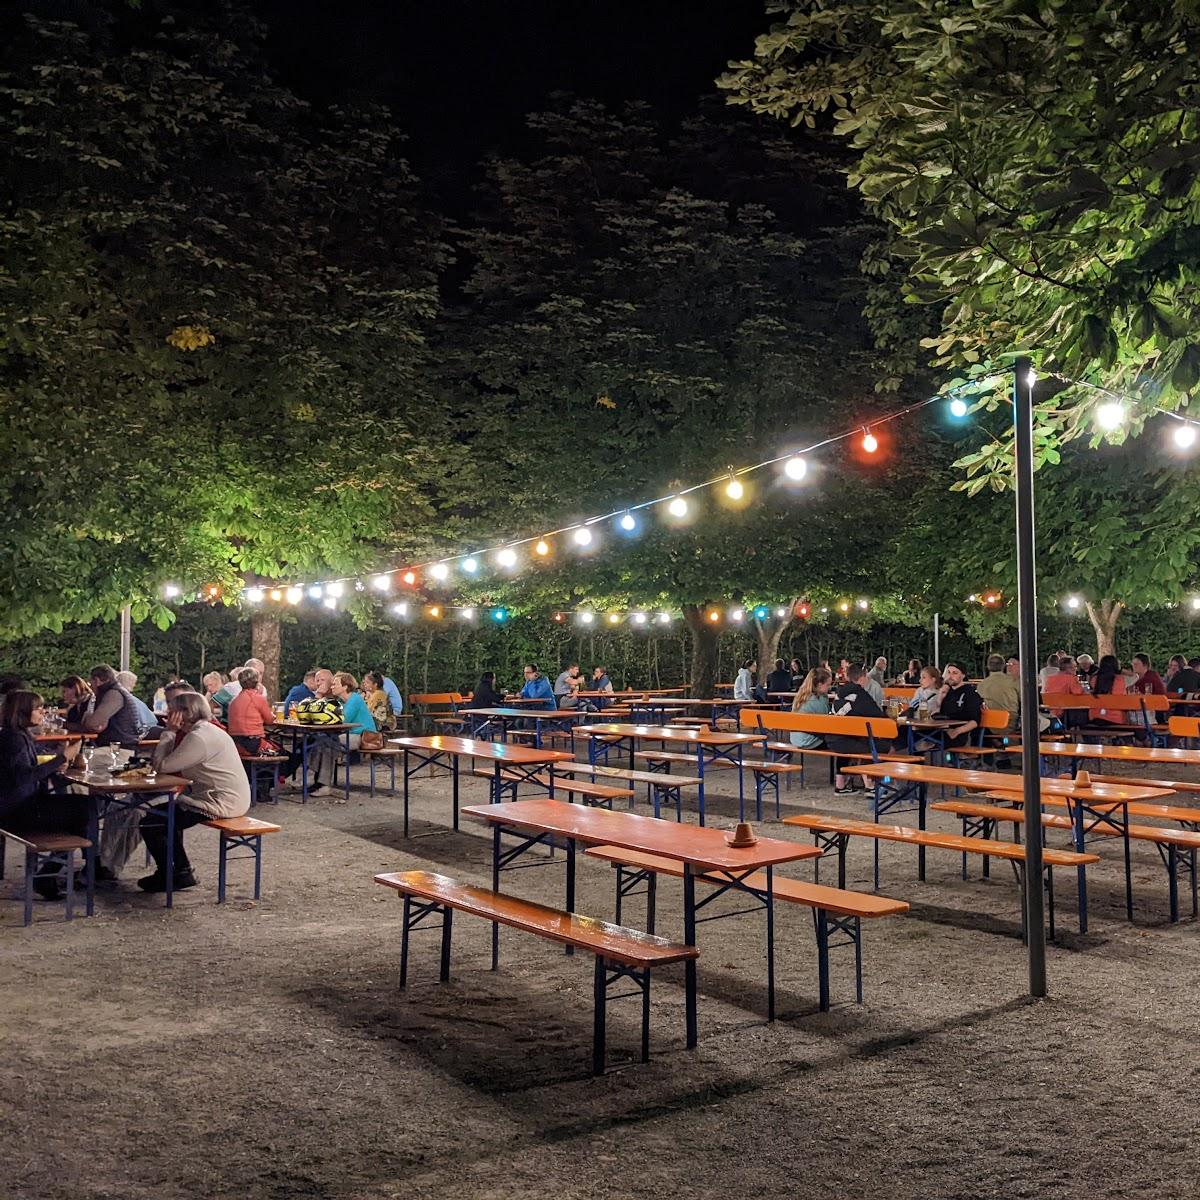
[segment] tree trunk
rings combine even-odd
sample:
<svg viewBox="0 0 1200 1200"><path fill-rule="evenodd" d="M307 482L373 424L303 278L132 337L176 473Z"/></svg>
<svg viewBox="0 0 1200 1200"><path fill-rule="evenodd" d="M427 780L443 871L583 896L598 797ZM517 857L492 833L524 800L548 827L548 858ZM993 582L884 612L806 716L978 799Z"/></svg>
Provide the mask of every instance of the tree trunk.
<svg viewBox="0 0 1200 1200"><path fill-rule="evenodd" d="M262 682L270 698L277 700L283 695L280 689L281 625L278 615L268 611L254 612L251 621L251 656L260 659L264 664L265 670Z"/></svg>
<svg viewBox="0 0 1200 1200"><path fill-rule="evenodd" d="M689 628L692 632L692 645L691 666L689 683L691 695L696 698L712 699L715 693L719 640L718 632L705 620L705 606L683 605L683 614Z"/></svg>
<svg viewBox="0 0 1200 1200"><path fill-rule="evenodd" d="M1097 660L1104 655L1116 655L1115 640L1116 627L1120 616L1124 609L1124 604L1120 600L1100 600L1098 606L1089 601L1085 603L1086 611L1095 632L1097 641Z"/></svg>
<svg viewBox="0 0 1200 1200"><path fill-rule="evenodd" d="M762 682L774 667L775 660L779 657L779 645L784 633L793 621L796 607L800 602L800 598L794 598L787 606L785 617L779 617L775 609L769 610L766 620L754 619L758 642L758 680Z"/></svg>

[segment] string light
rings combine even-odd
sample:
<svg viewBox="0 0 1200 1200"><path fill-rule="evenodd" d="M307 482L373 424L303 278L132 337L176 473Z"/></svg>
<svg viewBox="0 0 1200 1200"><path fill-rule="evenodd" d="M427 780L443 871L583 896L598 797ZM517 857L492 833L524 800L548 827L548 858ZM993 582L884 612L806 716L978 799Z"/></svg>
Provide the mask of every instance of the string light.
<svg viewBox="0 0 1200 1200"><path fill-rule="evenodd" d="M741 622L744 617L744 611L740 608L735 608L730 615L731 619L735 622Z"/></svg>
<svg viewBox="0 0 1200 1200"><path fill-rule="evenodd" d="M290 586L286 592L286 600L288 604L293 605L300 603L303 597L303 589L297 586Z"/></svg>
<svg viewBox="0 0 1200 1200"><path fill-rule="evenodd" d="M181 593L181 589L176 584L168 583L163 586L162 591L162 595L167 599L172 599L178 597Z"/></svg>
<svg viewBox="0 0 1200 1200"><path fill-rule="evenodd" d="M776 618L782 619L787 616L787 612L786 608L781 607L776 609Z"/></svg>
<svg viewBox="0 0 1200 1200"><path fill-rule="evenodd" d="M215 601L220 597L221 591L220 586L216 584L213 584L208 586L205 593L208 600L211 601Z"/></svg>
<svg viewBox="0 0 1200 1200"><path fill-rule="evenodd" d="M390 575L386 574L380 574L372 578L372 586L377 590L383 592L390 590L392 583L392 579Z"/></svg>
<svg viewBox="0 0 1200 1200"><path fill-rule="evenodd" d="M1200 610L1200 596L1192 598L1191 602L1191 606L1193 610Z"/></svg>
<svg viewBox="0 0 1200 1200"><path fill-rule="evenodd" d="M582 624L589 625L593 623L594 619L594 614L590 611L584 611L579 613L579 619Z"/></svg>
<svg viewBox="0 0 1200 1200"><path fill-rule="evenodd" d="M643 612L636 612L632 614L632 620L634 624L643 625L647 623L647 615Z"/></svg>
<svg viewBox="0 0 1200 1200"><path fill-rule="evenodd" d="M626 533L632 533L636 531L638 522L635 517L629 512L625 512L620 518L618 523L621 530Z"/></svg>
<svg viewBox="0 0 1200 1200"><path fill-rule="evenodd" d="M862 439L861 446L864 452L868 454L874 454L878 449L879 444L878 440L868 427L864 427L864 435Z"/></svg>
<svg viewBox="0 0 1200 1200"><path fill-rule="evenodd" d="M393 614L399 617L406 617L408 614L408 604L405 602L398 602L393 605L391 610Z"/></svg>
<svg viewBox="0 0 1200 1200"><path fill-rule="evenodd" d="M554 615L554 622L561 623L565 622L566 614L561 612L556 612Z"/></svg>
<svg viewBox="0 0 1200 1200"><path fill-rule="evenodd" d="M620 620L620 616L615 613L611 613L608 617L609 624L614 625L619 624Z"/></svg>
<svg viewBox="0 0 1200 1200"><path fill-rule="evenodd" d="M808 467L807 461L801 457L796 455L786 459L783 465L783 472L787 479L798 482L805 477Z"/></svg>
<svg viewBox="0 0 1200 1200"><path fill-rule="evenodd" d="M434 605L429 607L428 612L429 616L434 619L439 619L441 616L441 610L440 606Z"/></svg>
<svg viewBox="0 0 1200 1200"><path fill-rule="evenodd" d="M769 614L769 610L764 606L759 606L755 607L753 614L755 619L761 621L766 620Z"/></svg>
<svg viewBox="0 0 1200 1200"><path fill-rule="evenodd" d="M844 614L850 612L850 605L848 601L843 601L838 605L839 611Z"/></svg>
<svg viewBox="0 0 1200 1200"><path fill-rule="evenodd" d="M1127 415L1125 405L1119 402L1112 402L1100 405L1096 412L1096 421L1101 430L1108 432L1115 431L1123 425Z"/></svg>
<svg viewBox="0 0 1200 1200"><path fill-rule="evenodd" d="M576 545L580 547L587 547L593 542L593 536L592 532L589 528L581 526L574 531L573 538Z"/></svg>
<svg viewBox="0 0 1200 1200"><path fill-rule="evenodd" d="M860 598L857 602L857 607L861 610L867 610L869 606L868 600L864 598Z"/></svg>
<svg viewBox="0 0 1200 1200"><path fill-rule="evenodd" d="M463 572L472 575L478 571L478 560L474 557L467 557L461 564Z"/></svg>
<svg viewBox="0 0 1200 1200"><path fill-rule="evenodd" d="M339 581L333 581L325 586L325 593L327 597L340 598L344 592L343 584Z"/></svg>
<svg viewBox="0 0 1200 1200"><path fill-rule="evenodd" d="M313 584L308 589L308 594L311 599L319 599L323 596L324 590L322 585L318 584Z"/></svg>
<svg viewBox="0 0 1200 1200"><path fill-rule="evenodd" d="M255 604L262 602L264 598L264 592L262 588L258 587L252 587L245 590L244 597L248 603Z"/></svg>
<svg viewBox="0 0 1200 1200"><path fill-rule="evenodd" d="M277 588L273 588L269 594L272 601L277 602L281 601L283 597L283 593L281 589Z"/></svg>
<svg viewBox="0 0 1200 1200"><path fill-rule="evenodd" d="M745 492L744 486L736 476L731 476L725 488L725 495L731 500L737 501L743 499Z"/></svg>
<svg viewBox="0 0 1200 1200"><path fill-rule="evenodd" d="M536 544L534 548L535 553L539 556L545 556L549 554L550 550L549 543L544 539L540 539Z"/></svg>
<svg viewBox="0 0 1200 1200"><path fill-rule="evenodd" d="M492 620L497 623L502 623L506 621L508 616L507 610L503 608L496 608L492 610L490 615ZM556 620L560 616L556 613Z"/></svg>
<svg viewBox="0 0 1200 1200"><path fill-rule="evenodd" d="M682 496L677 496L670 501L668 507L668 511L672 517L680 519L686 516L689 508L688 503Z"/></svg>
<svg viewBox="0 0 1200 1200"><path fill-rule="evenodd" d="M966 402L958 396L950 400L948 407L951 416L956 419L964 418L967 414L968 410L968 406Z"/></svg>
<svg viewBox="0 0 1200 1200"><path fill-rule="evenodd" d="M718 610L713 610L708 613L708 618L711 623L719 622L720 618L720 614Z"/></svg>
<svg viewBox="0 0 1200 1200"><path fill-rule="evenodd" d="M1190 449L1195 443L1197 439L1197 433L1196 426L1189 422L1179 423L1174 432L1173 439L1176 448L1183 450Z"/></svg>
<svg viewBox="0 0 1200 1200"><path fill-rule="evenodd" d="M1073 595L1067 598L1066 603L1067 608L1071 610L1078 610L1081 605L1081 599L1077 596Z"/></svg>
<svg viewBox="0 0 1200 1200"><path fill-rule="evenodd" d="M417 581L416 573L410 569L403 574L402 579L405 585L410 586L410 587L415 585Z"/></svg>
<svg viewBox="0 0 1200 1200"><path fill-rule="evenodd" d="M516 566L517 560L517 553L511 548L504 548L497 553L496 560L499 566L506 569L510 569Z"/></svg>
<svg viewBox="0 0 1200 1200"><path fill-rule="evenodd" d="M450 570L449 565L444 562L439 562L432 565L429 570L430 577L439 582L444 581L448 578Z"/></svg>
<svg viewBox="0 0 1200 1200"><path fill-rule="evenodd" d="M461 610L460 616L463 620L470 621L474 619L475 615L475 609L470 607Z"/></svg>
<svg viewBox="0 0 1200 1200"><path fill-rule="evenodd" d="M670 624L672 620L671 614L667 612L659 612L657 619L659 624Z"/></svg>

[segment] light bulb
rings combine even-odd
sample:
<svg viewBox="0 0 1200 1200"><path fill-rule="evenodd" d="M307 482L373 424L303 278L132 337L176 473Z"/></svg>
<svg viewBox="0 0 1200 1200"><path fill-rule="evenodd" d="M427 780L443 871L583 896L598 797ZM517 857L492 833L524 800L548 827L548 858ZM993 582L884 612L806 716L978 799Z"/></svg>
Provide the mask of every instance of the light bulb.
<svg viewBox="0 0 1200 1200"><path fill-rule="evenodd" d="M616 625L620 622L620 618L618 614L612 613L614 614L609 614L608 620L610 624Z"/></svg>
<svg viewBox="0 0 1200 1200"><path fill-rule="evenodd" d="M660 624L669 624L672 619L671 614L666 612L660 612L657 619Z"/></svg>
<svg viewBox="0 0 1200 1200"><path fill-rule="evenodd" d="M838 605L839 611L845 614L849 612L850 606L848 602L844 601Z"/></svg>
<svg viewBox="0 0 1200 1200"><path fill-rule="evenodd" d="M857 605L860 610L864 610L868 609L869 605L868 599L861 598L857 601Z"/></svg>
<svg viewBox="0 0 1200 1200"><path fill-rule="evenodd" d="M479 563L475 557L469 557L462 561L462 570L468 574L473 574L477 572Z"/></svg>
<svg viewBox="0 0 1200 1200"><path fill-rule="evenodd" d="M688 512L688 503L683 497L676 497L669 503L668 510L671 515L676 518L682 518L686 516Z"/></svg>
<svg viewBox="0 0 1200 1200"><path fill-rule="evenodd" d="M765 620L769 614L767 608L763 606L757 606L754 611L754 617L758 620Z"/></svg>
<svg viewBox="0 0 1200 1200"><path fill-rule="evenodd" d="M323 594L323 587L319 584L314 584L308 588L308 595L313 599L320 599Z"/></svg>
<svg viewBox="0 0 1200 1200"><path fill-rule="evenodd" d="M386 574L381 574L372 578L372 587L379 591L386 592L391 588L392 580L390 575Z"/></svg>
<svg viewBox="0 0 1200 1200"><path fill-rule="evenodd" d="M977 594L973 593L968 596L968 602L973 603L977 602L978 598Z"/></svg>
<svg viewBox="0 0 1200 1200"><path fill-rule="evenodd" d="M258 587L252 587L245 590L244 597L248 603L255 604L261 602L264 597L263 589Z"/></svg>
<svg viewBox="0 0 1200 1200"><path fill-rule="evenodd" d="M776 617L780 619L786 617L787 613L786 608L781 607L776 609Z"/></svg>
<svg viewBox="0 0 1200 1200"><path fill-rule="evenodd" d="M736 608L731 612L730 616L733 621L738 622L742 621L744 618L744 610L740 608Z"/></svg>
<svg viewBox="0 0 1200 1200"><path fill-rule="evenodd" d="M337 605L337 601L336 597L330 595L325 597L323 603L326 608L332 610L336 609Z"/></svg>
<svg viewBox="0 0 1200 1200"><path fill-rule="evenodd" d="M720 614L717 610L713 610L708 613L708 618L711 623L717 623L720 619Z"/></svg>
<svg viewBox="0 0 1200 1200"><path fill-rule="evenodd" d="M637 521L631 513L627 512L620 518L619 525L622 531L627 532L633 532L637 527Z"/></svg>
<svg viewBox="0 0 1200 1200"><path fill-rule="evenodd" d="M1195 444L1197 437L1196 426L1190 423L1181 423L1176 428L1173 435L1175 446L1180 449L1189 449Z"/></svg>
<svg viewBox="0 0 1200 1200"><path fill-rule="evenodd" d="M633 623L640 625L644 625L647 620L646 614L643 612L635 612L632 616Z"/></svg>
<svg viewBox="0 0 1200 1200"><path fill-rule="evenodd" d="M1096 421L1101 429L1108 432L1114 431L1124 424L1127 416L1125 406L1120 402L1110 402L1102 405L1096 410Z"/></svg>
<svg viewBox="0 0 1200 1200"><path fill-rule="evenodd" d="M549 543L544 539L540 539L535 545L534 550L537 555L541 556L545 556L549 554L550 548Z"/></svg>
<svg viewBox="0 0 1200 1200"><path fill-rule="evenodd" d="M735 477L730 479L725 488L725 493L728 498L735 501L743 498L744 494L744 487L740 480Z"/></svg>
<svg viewBox="0 0 1200 1200"><path fill-rule="evenodd" d="M960 398L955 397L951 400L948 407L952 418L960 419L966 416L968 409L966 402Z"/></svg>
<svg viewBox="0 0 1200 1200"><path fill-rule="evenodd" d="M805 459L797 455L789 458L784 462L784 473L787 478L794 481L802 480L805 476L807 472L807 463Z"/></svg>
<svg viewBox="0 0 1200 1200"><path fill-rule="evenodd" d="M498 623L502 623L507 619L508 613L504 608L497 608L492 610L491 615L491 619ZM561 620L561 614L556 614L556 620Z"/></svg>
<svg viewBox="0 0 1200 1200"><path fill-rule="evenodd" d="M294 605L301 602L303 595L303 589L297 586L292 586L287 589L286 596L287 603Z"/></svg>
<svg viewBox="0 0 1200 1200"><path fill-rule="evenodd" d="M474 619L475 615L475 609L470 607L462 609L461 613L462 619L469 621Z"/></svg>
<svg viewBox="0 0 1200 1200"><path fill-rule="evenodd" d="M177 585L169 583L163 586L162 593L165 598L170 599L178 597L181 590Z"/></svg>
<svg viewBox="0 0 1200 1200"><path fill-rule="evenodd" d="M1192 597L1191 606L1193 610L1200 610L1200 596L1196 597Z"/></svg>
<svg viewBox="0 0 1200 1200"><path fill-rule="evenodd" d="M408 612L408 604L405 602L400 602L393 605L391 610L394 615L401 617L407 616Z"/></svg>
<svg viewBox="0 0 1200 1200"><path fill-rule="evenodd" d="M439 606L435 605L428 608L428 613L431 618L436 619L440 618L441 614L441 610Z"/></svg>
<svg viewBox="0 0 1200 1200"><path fill-rule="evenodd" d="M282 600L283 596L282 590L278 588L274 588L269 592L270 598L273 602L278 602Z"/></svg>
<svg viewBox="0 0 1200 1200"><path fill-rule="evenodd" d="M579 614L579 619L582 624L589 624L593 623L594 615L591 611L584 611Z"/></svg>
<svg viewBox="0 0 1200 1200"><path fill-rule="evenodd" d="M327 596L337 598L343 595L344 589L343 585L339 580L326 585L325 592Z"/></svg>
<svg viewBox="0 0 1200 1200"><path fill-rule="evenodd" d="M517 561L517 553L510 547L499 551L496 557L499 565L505 568L511 568L515 566Z"/></svg>
<svg viewBox="0 0 1200 1200"><path fill-rule="evenodd" d="M429 572L430 576L437 581L443 581L448 578L450 569L447 563L441 562L432 565Z"/></svg>
<svg viewBox="0 0 1200 1200"><path fill-rule="evenodd" d="M1067 607L1072 610L1077 610L1080 606L1081 602L1079 597L1075 596L1072 596L1067 599Z"/></svg>
<svg viewBox="0 0 1200 1200"><path fill-rule="evenodd" d="M874 454L878 448L878 441L874 434L869 429L865 431L861 444L863 451L869 454Z"/></svg>
<svg viewBox="0 0 1200 1200"><path fill-rule="evenodd" d="M593 535L590 529L586 527L579 527L574 531L573 538L576 545L583 547L590 545L593 539Z"/></svg>

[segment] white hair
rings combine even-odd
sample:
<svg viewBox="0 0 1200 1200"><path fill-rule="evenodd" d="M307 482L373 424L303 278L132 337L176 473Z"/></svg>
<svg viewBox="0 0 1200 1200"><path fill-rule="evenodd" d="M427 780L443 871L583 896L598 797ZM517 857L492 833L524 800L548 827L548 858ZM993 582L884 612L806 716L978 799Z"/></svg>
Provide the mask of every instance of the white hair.
<svg viewBox="0 0 1200 1200"><path fill-rule="evenodd" d="M117 673L116 678L116 683L127 690L131 690L137 685L138 676L131 671L126 670Z"/></svg>

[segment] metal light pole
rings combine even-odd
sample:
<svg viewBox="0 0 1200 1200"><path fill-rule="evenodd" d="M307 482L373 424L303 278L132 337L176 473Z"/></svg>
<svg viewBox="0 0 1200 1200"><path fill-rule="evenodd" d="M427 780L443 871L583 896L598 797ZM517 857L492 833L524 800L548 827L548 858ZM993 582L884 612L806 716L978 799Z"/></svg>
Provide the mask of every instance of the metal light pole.
<svg viewBox="0 0 1200 1200"><path fill-rule="evenodd" d="M941 668L940 643L940 614L936 612L933 616L933 664L939 671Z"/></svg>
<svg viewBox="0 0 1200 1200"><path fill-rule="evenodd" d="M1014 429L1019 648L1021 670L1020 701L1025 842L1026 848L1024 910L1028 947L1029 993L1036 998L1047 995L1046 975L1041 806L1040 785L1038 666L1036 603L1032 385L1030 359L1020 357L1014 364L1013 393L1013 425Z"/></svg>
<svg viewBox="0 0 1200 1200"><path fill-rule="evenodd" d="M127 605L121 609L119 621L119 670L126 671L130 670L131 639L131 607Z"/></svg>

